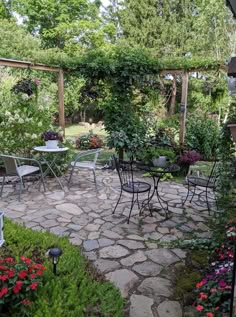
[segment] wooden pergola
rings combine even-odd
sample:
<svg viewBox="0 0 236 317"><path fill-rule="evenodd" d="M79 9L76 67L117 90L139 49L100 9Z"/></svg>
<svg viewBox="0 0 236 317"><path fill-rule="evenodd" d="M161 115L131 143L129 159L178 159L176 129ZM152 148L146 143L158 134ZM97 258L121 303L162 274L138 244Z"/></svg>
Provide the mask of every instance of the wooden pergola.
<svg viewBox="0 0 236 317"><path fill-rule="evenodd" d="M54 72L58 73L58 103L59 121L59 125L65 133L65 125L64 102L64 72L62 68L58 67L53 67L41 64L24 61L13 60L11 59L0 58L0 66L5 66L19 68L31 69L43 71L47 71ZM182 87L181 104L180 127L179 141L180 145L184 145L185 133L186 117L187 107L188 85L189 77L189 73L196 72L207 71L207 68L191 68L186 70L182 69L164 69L160 71L160 74L178 74L182 76ZM224 65L219 65L219 69L220 69L226 72L228 71L228 67Z"/></svg>
<svg viewBox="0 0 236 317"><path fill-rule="evenodd" d="M29 69L44 71L48 71L58 73L58 103L59 121L59 125L62 129L65 135L65 125L64 104L64 73L62 68L57 67L53 67L41 64L33 63L25 61L21 61L2 58L0 58L0 66L4 66L11 67Z"/></svg>

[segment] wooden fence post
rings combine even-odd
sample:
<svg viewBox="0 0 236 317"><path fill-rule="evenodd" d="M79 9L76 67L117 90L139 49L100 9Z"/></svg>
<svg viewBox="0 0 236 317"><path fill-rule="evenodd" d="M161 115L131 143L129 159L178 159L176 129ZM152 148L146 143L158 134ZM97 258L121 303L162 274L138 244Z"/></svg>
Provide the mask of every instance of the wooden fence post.
<svg viewBox="0 0 236 317"><path fill-rule="evenodd" d="M182 89L181 104L181 108L180 123L180 127L179 142L180 146L184 145L185 135L186 114L187 110L187 105L188 87L188 79L189 75L187 71L186 70L183 74L182 81Z"/></svg>
<svg viewBox="0 0 236 317"><path fill-rule="evenodd" d="M65 134L65 122L64 105L64 80L63 71L61 68L58 73L58 101L59 119L59 125L62 129L63 131L64 136Z"/></svg>

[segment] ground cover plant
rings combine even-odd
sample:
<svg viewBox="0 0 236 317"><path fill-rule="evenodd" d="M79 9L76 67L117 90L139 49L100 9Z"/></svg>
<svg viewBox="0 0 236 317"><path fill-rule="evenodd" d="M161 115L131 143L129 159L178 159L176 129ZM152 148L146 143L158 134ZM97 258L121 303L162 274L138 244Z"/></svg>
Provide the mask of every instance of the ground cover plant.
<svg viewBox="0 0 236 317"><path fill-rule="evenodd" d="M85 316L123 317L123 301L118 290L108 282L103 282L103 277L99 275L92 269L88 266L88 262L81 255L77 247L70 244L66 238L60 238L48 233L35 232L13 223L5 218L5 236L6 244L0 250L0 258L14 258L14 260L19 261L20 257L24 256L36 263L42 264L47 269L43 272L42 281L42 286L38 289L37 298L27 305L22 303L16 307L8 305L10 310L4 317L32 316L37 317L49 317L53 316L62 317L68 316L72 317ZM56 246L60 247L63 251L63 254L58 265L58 272L57 277L53 276L51 262L46 255L47 250Z"/></svg>

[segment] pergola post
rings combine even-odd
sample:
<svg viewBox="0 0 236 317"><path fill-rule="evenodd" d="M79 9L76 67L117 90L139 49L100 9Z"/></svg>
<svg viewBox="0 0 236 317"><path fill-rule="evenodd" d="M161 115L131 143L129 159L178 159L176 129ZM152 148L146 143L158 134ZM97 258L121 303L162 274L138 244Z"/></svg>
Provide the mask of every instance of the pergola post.
<svg viewBox="0 0 236 317"><path fill-rule="evenodd" d="M59 125L62 129L63 131L64 136L65 134L65 122L64 105L64 80L63 71L61 68L58 73L58 101L59 119Z"/></svg>
<svg viewBox="0 0 236 317"><path fill-rule="evenodd" d="M179 143L181 147L184 143L185 137L185 129L186 119L187 105L188 87L188 80L189 76L188 71L186 71L183 73L182 80L182 88L181 105L181 109L180 122L180 126Z"/></svg>

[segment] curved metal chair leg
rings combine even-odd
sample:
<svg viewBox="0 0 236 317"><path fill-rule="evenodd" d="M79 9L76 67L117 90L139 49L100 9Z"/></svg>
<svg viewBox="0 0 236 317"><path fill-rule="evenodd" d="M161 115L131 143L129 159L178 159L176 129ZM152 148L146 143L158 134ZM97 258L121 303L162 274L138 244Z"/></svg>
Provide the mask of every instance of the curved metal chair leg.
<svg viewBox="0 0 236 317"><path fill-rule="evenodd" d="M70 184L71 180L74 170L74 168L72 168L69 178L68 182L68 186Z"/></svg>
<svg viewBox="0 0 236 317"><path fill-rule="evenodd" d="M2 197L3 189L5 182L5 176L6 178L5 174L3 177L2 184L1 188L0 197Z"/></svg>
<svg viewBox="0 0 236 317"><path fill-rule="evenodd" d="M188 191L185 199L182 204L183 206L185 204L188 198L190 190L190 185L188 181Z"/></svg>
<svg viewBox="0 0 236 317"><path fill-rule="evenodd" d="M117 207L120 201L122 194L122 188L120 194L120 195L117 202L115 207L112 213L113 214L114 214Z"/></svg>
<svg viewBox="0 0 236 317"><path fill-rule="evenodd" d="M127 222L128 225L129 223L129 222L132 210L134 206L135 201L134 200L134 193L132 197L132 202L129 214Z"/></svg>
<svg viewBox="0 0 236 317"><path fill-rule="evenodd" d="M94 182L97 187L96 179L96 176L94 168L92 171L93 171Z"/></svg>
<svg viewBox="0 0 236 317"><path fill-rule="evenodd" d="M193 194L190 200L190 204L191 203L195 195L196 190L196 186L194 186L194 189Z"/></svg>
<svg viewBox="0 0 236 317"><path fill-rule="evenodd" d="M148 208L150 212L150 216L153 217L153 215L152 210L150 206L150 191L149 189L148 196Z"/></svg>
<svg viewBox="0 0 236 317"><path fill-rule="evenodd" d="M21 199L22 190L23 182L21 176L20 179L20 184L19 197L18 198L20 202Z"/></svg>

